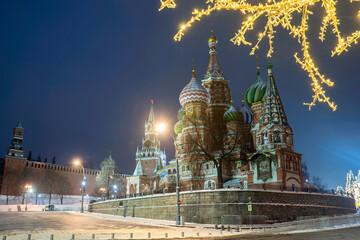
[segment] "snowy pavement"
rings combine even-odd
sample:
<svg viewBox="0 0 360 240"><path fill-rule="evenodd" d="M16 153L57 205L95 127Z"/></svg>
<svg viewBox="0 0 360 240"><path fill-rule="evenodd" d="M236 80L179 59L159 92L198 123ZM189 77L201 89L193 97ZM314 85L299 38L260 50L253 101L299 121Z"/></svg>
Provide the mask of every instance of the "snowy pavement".
<svg viewBox="0 0 360 240"><path fill-rule="evenodd" d="M87 213L81 214L77 212L4 212L0 214L0 240L5 235L7 240L17 240L28 239L28 234L31 234L31 240L50 239L52 234L56 240L75 239L170 239L254 239L288 239L296 239L296 236L301 236L306 235L313 236L317 235L321 236L330 232L343 232L343 234L353 234L354 230L359 237L360 231L360 223L358 215L318 219L311 219L287 223L268 225L256 225L257 229L250 231L249 226L243 226L240 232L236 232L235 225L230 231L217 229L211 224L205 224L187 223L183 226L176 226L174 221L156 220L142 218L124 217L116 215L111 215L95 213ZM351 231L344 231L339 229L351 228ZM340 237L341 240L348 239L345 237ZM287 238L292 235L295 238ZM338 229L334 230L329 231L329 229Z"/></svg>

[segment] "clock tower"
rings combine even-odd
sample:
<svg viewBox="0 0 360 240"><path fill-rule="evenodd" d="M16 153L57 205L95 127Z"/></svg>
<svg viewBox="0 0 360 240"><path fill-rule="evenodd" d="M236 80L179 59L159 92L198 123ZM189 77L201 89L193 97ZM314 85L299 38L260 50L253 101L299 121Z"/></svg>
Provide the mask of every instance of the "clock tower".
<svg viewBox="0 0 360 240"><path fill-rule="evenodd" d="M166 165L166 156L164 151L160 150L160 143L158 138L158 134L155 130L156 125L155 120L155 116L153 106L153 100L151 100L151 106L149 115L148 120L145 124L145 137L142 141L142 144L140 148L138 147L136 154L136 168L133 175L136 176L149 175L155 173L161 169L162 167Z"/></svg>

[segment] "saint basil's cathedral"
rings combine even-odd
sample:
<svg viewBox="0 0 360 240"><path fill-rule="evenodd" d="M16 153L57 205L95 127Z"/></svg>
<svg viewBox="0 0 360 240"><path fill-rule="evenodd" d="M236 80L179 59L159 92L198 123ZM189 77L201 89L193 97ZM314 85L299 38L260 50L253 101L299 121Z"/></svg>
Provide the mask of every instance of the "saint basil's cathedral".
<svg viewBox="0 0 360 240"><path fill-rule="evenodd" d="M190 82L184 87L179 96L180 108L177 115L178 121L173 128L176 135L174 139L175 151L175 159L166 164L166 158L165 151L161 150L155 123L155 115L152 101L148 120L145 124L145 137L142 142L142 146L136 150L136 167L132 176L127 178L127 196L135 196L159 192L166 193L175 191L176 173L176 160L178 161L179 181L181 191L208 189L213 189L221 187L227 188L254 189L264 188L281 190L286 188L294 190L303 188L303 183L301 163L301 154L294 152L293 137L293 132L288 122L274 78L273 67L270 63L267 67L267 79L266 83L261 77L260 70L257 66L257 74L254 82L246 92L240 108L234 106L229 86L230 81L226 79L218 61L216 47L218 41L213 32L208 40L209 52L209 61L204 79L199 82L193 69ZM214 140L221 139L217 136L226 136L219 142ZM229 156L224 158L226 152Z"/></svg>

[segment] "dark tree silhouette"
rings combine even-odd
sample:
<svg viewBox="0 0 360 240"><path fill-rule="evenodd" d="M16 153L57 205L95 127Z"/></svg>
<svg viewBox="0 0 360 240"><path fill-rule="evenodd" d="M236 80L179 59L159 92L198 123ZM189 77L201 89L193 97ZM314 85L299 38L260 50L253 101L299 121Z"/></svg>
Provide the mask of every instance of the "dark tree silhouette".
<svg viewBox="0 0 360 240"><path fill-rule="evenodd" d="M190 120L190 124L192 124L196 131L195 134L188 134L186 140L185 150L188 154L192 154L191 161L193 170L199 175L201 166L196 162L202 162L202 164L209 162L213 163L217 171L218 184L218 188L223 188L223 169L225 165L229 165L233 162L238 160L247 161L245 146L240 129L240 124L236 123L229 125L227 130L220 130L211 124L211 122L206 119L199 120L199 119ZM203 137L202 131L206 131L205 137ZM196 177L201 177L199 176L193 176Z"/></svg>
<svg viewBox="0 0 360 240"><path fill-rule="evenodd" d="M29 151L28 155L27 160L31 161L32 159L32 151Z"/></svg>

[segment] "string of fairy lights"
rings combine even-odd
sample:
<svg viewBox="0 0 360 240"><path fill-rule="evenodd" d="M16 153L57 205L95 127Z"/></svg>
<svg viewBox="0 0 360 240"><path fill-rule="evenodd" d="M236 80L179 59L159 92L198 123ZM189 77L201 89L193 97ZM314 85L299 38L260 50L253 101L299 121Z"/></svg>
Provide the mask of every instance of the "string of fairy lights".
<svg viewBox="0 0 360 240"><path fill-rule="evenodd" d="M325 11L325 14L322 19L322 23L319 34L320 41L324 41L329 26L332 27L332 33L337 37L337 44L331 55L339 55L343 52L348 50L352 45L355 45L360 37L360 31L356 31L347 37L343 37L339 29L340 22L336 13L337 7L336 8L337 0L269 0L265 3L250 4L248 0L205 0L207 8L193 10L191 19L181 25L178 31L174 37L174 41L181 41L182 37L187 29L191 27L193 23L201 20L204 16L208 16L215 11L228 10L235 10L239 11L243 14L247 15L247 19L243 21L241 27L231 40L236 45L253 45L253 43L246 40L245 35L248 31L254 29L254 23L261 17L267 18L267 21L262 32L258 36L256 44L252 48L250 55L254 55L264 37L268 37L269 49L267 53L267 57L271 57L274 51L273 46L273 41L276 27L280 26L289 31L289 34L298 40L302 47L302 54L294 53L295 61L300 64L303 69L308 72L309 76L312 81L311 85L313 92L312 101L304 104L308 106L309 110L319 102L326 102L334 112L338 106L327 96L323 86L328 86L332 87L334 83L319 72L309 52L310 45L307 39L308 23L309 15L314 14L308 8L320 2ZM159 11L165 8L176 8L175 0L160 0L161 5ZM301 14L301 23L298 25L292 21L294 14ZM360 0L348 0L351 2L359 2ZM359 10L358 16L360 16Z"/></svg>

